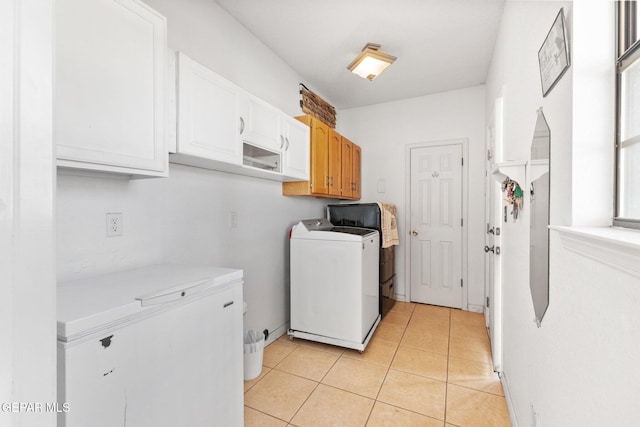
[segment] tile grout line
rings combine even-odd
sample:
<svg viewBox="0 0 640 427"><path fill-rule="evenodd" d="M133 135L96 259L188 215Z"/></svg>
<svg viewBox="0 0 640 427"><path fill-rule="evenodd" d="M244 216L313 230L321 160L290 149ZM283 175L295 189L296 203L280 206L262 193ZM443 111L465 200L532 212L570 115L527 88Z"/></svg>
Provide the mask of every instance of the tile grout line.
<svg viewBox="0 0 640 427"><path fill-rule="evenodd" d="M444 411L444 422L446 426L447 420L447 400L448 396L449 376L450 354L451 341L452 317L451 309L449 309L449 333L447 347L447 367L445 387Z"/></svg>
<svg viewBox="0 0 640 427"><path fill-rule="evenodd" d="M399 349L400 344L408 326L410 320L413 315L413 309L410 314L399 341L398 342L396 348L382 380L382 382L374 399L374 405L373 405L365 423L365 427L368 424L371 417L371 415L376 404L379 401L378 398L383 387L389 372L394 359Z"/></svg>

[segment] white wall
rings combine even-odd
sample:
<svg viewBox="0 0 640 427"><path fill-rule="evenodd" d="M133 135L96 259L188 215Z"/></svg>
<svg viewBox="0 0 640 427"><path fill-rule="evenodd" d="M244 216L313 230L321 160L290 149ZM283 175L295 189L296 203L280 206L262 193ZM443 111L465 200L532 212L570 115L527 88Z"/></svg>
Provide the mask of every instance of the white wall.
<svg viewBox="0 0 640 427"><path fill-rule="evenodd" d="M362 146L362 202L384 201L394 203L398 209L398 225L400 237L400 246L396 247L396 293L400 299L405 299L408 285L407 275L405 271L405 242L408 232L405 222L405 149L408 144L467 138L469 146L469 161L468 240L468 303L482 308L484 297L484 196L484 143L485 139L484 110L485 89L483 85L471 88L364 107L340 111L340 132L358 144ZM385 193L377 193L377 183L379 179L385 180Z"/></svg>
<svg viewBox="0 0 640 427"><path fill-rule="evenodd" d="M637 368L637 344L640 333L632 326L640 323L637 307L640 296L637 278L566 250L556 232L551 232L550 251L550 304L540 329L536 327L528 280L529 213L526 201L520 222L504 224L502 261L503 269L503 367L511 404L512 416L520 426L534 425L533 410L537 413L537 426L577 425L589 426L612 425L634 425L640 415L640 410L632 397L640 395L640 375ZM505 158L527 160L536 118L536 110L542 106L551 131L551 223L555 225L606 225L611 214L612 153L613 149L613 2L506 2L500 30L487 82L487 110L497 97L504 96ZM542 97L538 72L537 53L560 7L565 7L572 57L572 66L547 97Z"/></svg>
<svg viewBox="0 0 640 427"><path fill-rule="evenodd" d="M245 320L245 328L276 330L288 323L288 229L297 220L323 216L324 201L308 198L289 198L281 196L281 183L171 164L169 178L129 181L105 178L62 175L58 179L57 261L59 281L153 263L176 261L206 263L243 269L245 274L244 297L249 307ZM298 106L298 83L302 80L290 68L212 1L191 0L187 1L149 0L148 4L167 17L169 46L186 54L291 115L300 114ZM107 212L123 212L124 236L106 238L104 217ZM237 229L229 229L229 214L232 210L238 214Z"/></svg>

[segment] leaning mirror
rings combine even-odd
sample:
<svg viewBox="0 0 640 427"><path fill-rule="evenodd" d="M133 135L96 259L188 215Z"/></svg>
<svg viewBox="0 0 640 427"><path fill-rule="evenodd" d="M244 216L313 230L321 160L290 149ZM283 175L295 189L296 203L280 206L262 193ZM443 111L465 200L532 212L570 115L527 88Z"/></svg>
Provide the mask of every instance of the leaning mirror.
<svg viewBox="0 0 640 427"><path fill-rule="evenodd" d="M530 184L530 271L529 275L530 289L536 318L536 322L539 328L549 304L549 209L550 187L550 131L541 107L537 113L537 119L531 145L529 166Z"/></svg>

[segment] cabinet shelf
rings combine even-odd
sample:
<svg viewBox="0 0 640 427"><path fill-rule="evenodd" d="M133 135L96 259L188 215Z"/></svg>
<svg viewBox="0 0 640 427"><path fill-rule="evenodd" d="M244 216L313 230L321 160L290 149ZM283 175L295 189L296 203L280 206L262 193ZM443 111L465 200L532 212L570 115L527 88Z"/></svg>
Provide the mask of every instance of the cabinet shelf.
<svg viewBox="0 0 640 427"><path fill-rule="evenodd" d="M526 173L526 161L507 161L505 162L501 162L494 165L490 172L493 177L499 182L503 182L507 177L516 182L522 187L525 185Z"/></svg>

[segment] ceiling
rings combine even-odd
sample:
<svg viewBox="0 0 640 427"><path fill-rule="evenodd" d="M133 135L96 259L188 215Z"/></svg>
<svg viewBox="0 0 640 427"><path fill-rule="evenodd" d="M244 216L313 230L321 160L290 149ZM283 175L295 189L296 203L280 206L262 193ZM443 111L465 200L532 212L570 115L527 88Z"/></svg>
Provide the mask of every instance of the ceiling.
<svg viewBox="0 0 640 427"><path fill-rule="evenodd" d="M505 0L247 0L215 0L219 4L303 77L306 86L323 96L338 109L363 106L479 85L485 82ZM381 44L381 50L398 57L397 61L375 80L369 81L349 72L346 68L368 42Z"/></svg>

